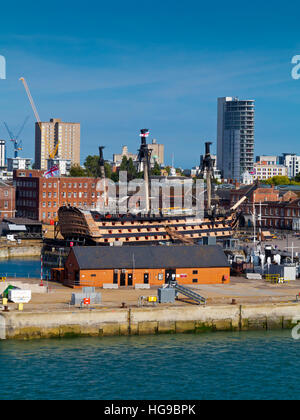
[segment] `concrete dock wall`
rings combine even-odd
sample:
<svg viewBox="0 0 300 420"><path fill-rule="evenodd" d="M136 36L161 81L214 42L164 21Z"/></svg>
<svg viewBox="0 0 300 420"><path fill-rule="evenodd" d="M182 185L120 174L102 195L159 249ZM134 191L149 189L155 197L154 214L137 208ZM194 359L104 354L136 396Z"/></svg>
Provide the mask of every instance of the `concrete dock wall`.
<svg viewBox="0 0 300 420"><path fill-rule="evenodd" d="M62 312L39 313L17 312L0 313L0 339L26 339L59 337L82 336L138 335L168 333L198 333L212 331L235 331L285 329L289 329L298 323L294 320L300 317L300 304L274 304L272 305L208 306L149 308L109 309L93 310L73 310Z"/></svg>
<svg viewBox="0 0 300 420"><path fill-rule="evenodd" d="M22 246L14 245L16 246L12 246L2 247L0 249L0 259L18 258L29 257L40 257L41 253L42 246L40 245L36 245Z"/></svg>

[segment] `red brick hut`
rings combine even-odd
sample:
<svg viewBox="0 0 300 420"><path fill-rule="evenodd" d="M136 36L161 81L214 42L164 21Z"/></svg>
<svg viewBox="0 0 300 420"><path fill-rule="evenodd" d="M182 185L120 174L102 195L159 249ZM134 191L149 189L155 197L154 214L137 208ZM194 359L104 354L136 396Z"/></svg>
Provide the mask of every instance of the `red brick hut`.
<svg viewBox="0 0 300 420"><path fill-rule="evenodd" d="M138 284L149 284L153 286L161 286L173 278L183 284L221 284L230 282L230 268L226 257L221 247L216 245L212 246L196 246L138 246L116 247L88 247L80 246L72 248L66 261L63 276L63 283L67 286L78 288L85 286L103 287L103 284L112 283L121 286L134 286Z"/></svg>

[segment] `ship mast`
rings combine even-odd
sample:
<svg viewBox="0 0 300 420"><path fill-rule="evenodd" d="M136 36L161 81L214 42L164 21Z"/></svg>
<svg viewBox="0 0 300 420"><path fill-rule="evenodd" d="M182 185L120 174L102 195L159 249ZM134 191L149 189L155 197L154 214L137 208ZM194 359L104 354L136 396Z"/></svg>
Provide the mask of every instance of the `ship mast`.
<svg viewBox="0 0 300 420"><path fill-rule="evenodd" d="M104 163L105 163L103 155L103 149L105 148L104 146L100 146L99 149L99 161L100 171L100 175L101 179L104 179L105 177L105 168Z"/></svg>
<svg viewBox="0 0 300 420"><path fill-rule="evenodd" d="M150 162L152 150L149 149L147 144L146 139L149 135L149 130L147 129L141 129L141 135L140 133L141 141L141 145L140 147L138 156L139 162L143 164L143 168L145 185L145 197L146 213L150 213L150 193L149 195L150 187Z"/></svg>
<svg viewBox="0 0 300 420"><path fill-rule="evenodd" d="M104 146L100 146L99 149L99 160L100 174L100 178L105 181L103 181L104 183L103 187L104 191L103 190L104 203L104 207L107 207L108 205L108 201L106 188L106 184L105 177L106 179L105 172L105 162L103 154L103 149L105 148Z"/></svg>
<svg viewBox="0 0 300 420"><path fill-rule="evenodd" d="M205 145L205 155L203 159L200 174L203 178L206 173L206 178L207 200L207 210L209 211L211 210L212 194L212 181L214 178L213 168L214 164L214 159L212 159L210 151L211 142L206 142Z"/></svg>

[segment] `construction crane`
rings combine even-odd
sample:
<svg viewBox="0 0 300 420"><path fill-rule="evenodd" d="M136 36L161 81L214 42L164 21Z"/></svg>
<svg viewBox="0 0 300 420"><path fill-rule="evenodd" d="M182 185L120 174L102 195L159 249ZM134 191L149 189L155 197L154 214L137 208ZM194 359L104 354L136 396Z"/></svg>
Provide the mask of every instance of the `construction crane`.
<svg viewBox="0 0 300 420"><path fill-rule="evenodd" d="M18 152L21 151L22 151L22 140L19 140L19 138L29 118L29 116L27 116L18 133L17 136L14 136L13 132L9 128L6 122L4 122L4 126L5 126L8 133L10 137L10 142L11 140L14 144L14 158L17 158L18 156Z"/></svg>
<svg viewBox="0 0 300 420"><path fill-rule="evenodd" d="M33 99L31 94L27 83L24 77L22 77L19 79L23 84L25 89L30 103L35 116L36 120L39 125L41 131L42 133L41 125L41 121L37 110ZM48 144L49 158L53 160L56 155L58 150L59 144L59 139L53 150L51 152L50 145L51 144Z"/></svg>

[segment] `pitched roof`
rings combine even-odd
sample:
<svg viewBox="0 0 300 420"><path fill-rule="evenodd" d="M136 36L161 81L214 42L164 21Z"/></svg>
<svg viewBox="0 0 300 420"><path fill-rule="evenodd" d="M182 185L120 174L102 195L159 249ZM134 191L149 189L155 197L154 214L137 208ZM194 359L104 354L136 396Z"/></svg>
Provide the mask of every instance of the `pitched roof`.
<svg viewBox="0 0 300 420"><path fill-rule="evenodd" d="M217 245L205 246L168 246L160 245L158 246L132 246L110 247L92 246L86 247L77 246L72 249L78 263L80 269L139 269L184 268L229 267L228 261L221 247Z"/></svg>

